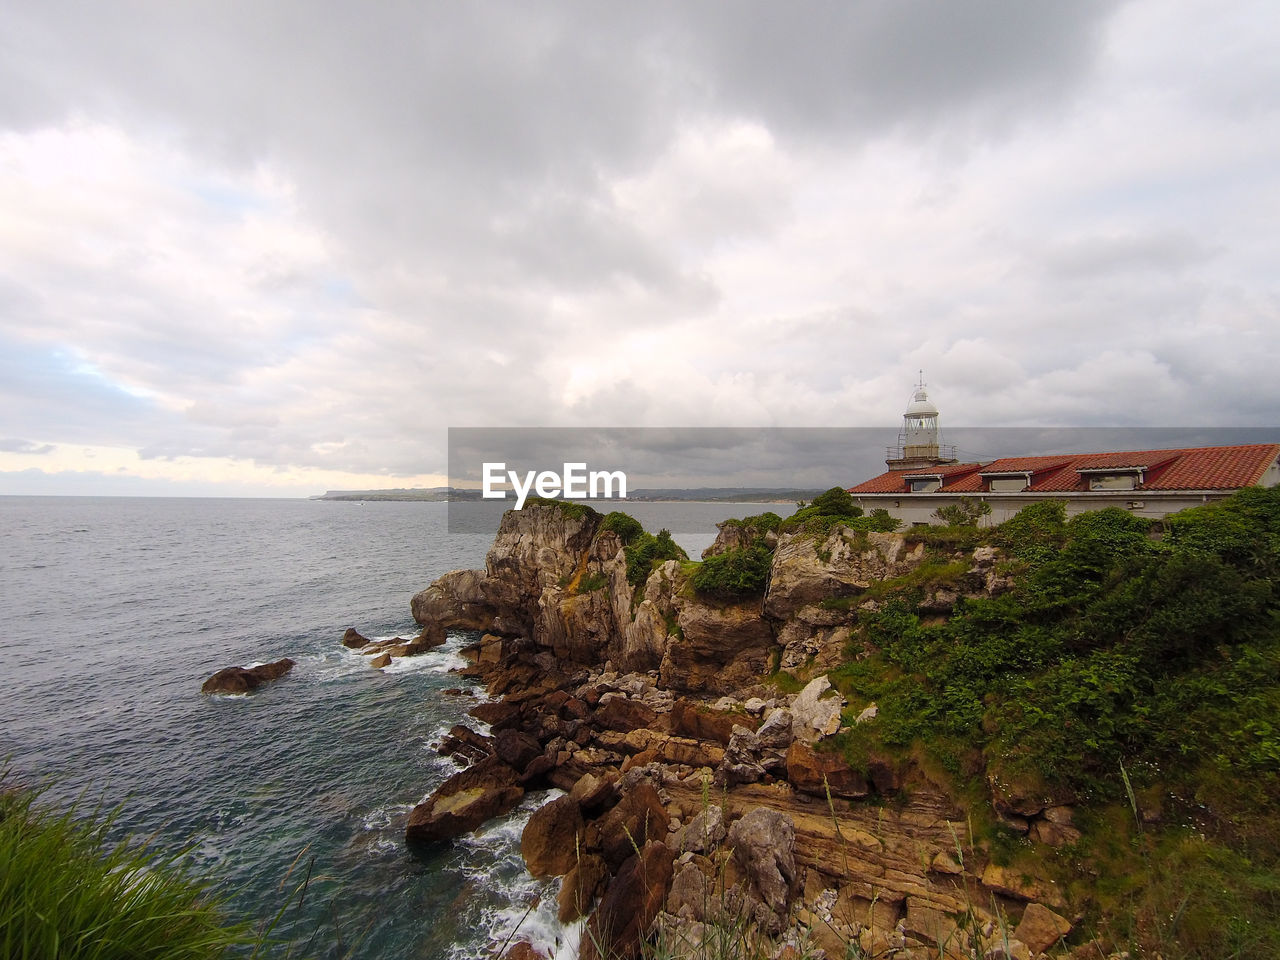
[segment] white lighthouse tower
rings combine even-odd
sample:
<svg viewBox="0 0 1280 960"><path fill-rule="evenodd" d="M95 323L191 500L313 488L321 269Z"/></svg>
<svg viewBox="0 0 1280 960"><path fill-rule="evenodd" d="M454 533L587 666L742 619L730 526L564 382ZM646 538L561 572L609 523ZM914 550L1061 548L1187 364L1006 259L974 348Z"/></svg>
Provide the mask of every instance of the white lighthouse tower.
<svg viewBox="0 0 1280 960"><path fill-rule="evenodd" d="M954 451L940 444L938 420L939 412L936 406L929 400L921 370L920 379L904 414L902 427L896 449L891 447L886 463L891 470L920 468L955 463Z"/></svg>

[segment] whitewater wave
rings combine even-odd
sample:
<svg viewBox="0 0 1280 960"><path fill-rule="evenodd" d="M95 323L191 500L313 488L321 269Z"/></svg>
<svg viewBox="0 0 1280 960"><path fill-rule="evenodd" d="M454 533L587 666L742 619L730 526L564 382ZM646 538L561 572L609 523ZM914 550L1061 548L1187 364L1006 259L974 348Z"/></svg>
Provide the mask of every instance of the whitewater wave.
<svg viewBox="0 0 1280 960"><path fill-rule="evenodd" d="M467 960L517 940L527 940L540 952L555 960L575 960L582 924L563 925L559 922L557 899L559 881L534 879L526 869L520 851L521 835L532 813L551 799L564 794L560 790L528 794L519 806L506 816L491 822L479 832L458 838L459 860L453 865L476 891L475 941L458 943L450 953L450 960Z"/></svg>

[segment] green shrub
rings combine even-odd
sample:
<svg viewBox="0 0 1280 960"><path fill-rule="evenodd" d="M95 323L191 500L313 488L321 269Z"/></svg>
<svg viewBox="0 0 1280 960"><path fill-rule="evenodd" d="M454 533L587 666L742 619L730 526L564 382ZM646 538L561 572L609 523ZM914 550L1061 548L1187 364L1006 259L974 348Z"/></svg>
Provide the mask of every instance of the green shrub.
<svg viewBox="0 0 1280 960"><path fill-rule="evenodd" d="M233 948L248 949L256 942L245 926L229 923L208 882L189 875L182 855L158 855L144 844L112 843L107 840L118 814L82 821L76 809L60 814L44 806L35 792L0 786L0 954L7 958L54 958L70 960L222 958Z"/></svg>
<svg viewBox="0 0 1280 960"><path fill-rule="evenodd" d="M655 536L642 531L625 549L628 582L636 588L645 582L656 564L672 559L681 560L688 560L687 553L672 540L668 530L663 529Z"/></svg>
<svg viewBox="0 0 1280 960"><path fill-rule="evenodd" d="M933 512L933 516L948 526L959 527L976 527L981 517L991 514L991 506L986 500L979 500L969 497L963 497L956 503L940 507Z"/></svg>
<svg viewBox="0 0 1280 960"><path fill-rule="evenodd" d="M586 574L579 580L576 591L576 595L583 595L603 589L608 586L608 578L601 572Z"/></svg>
<svg viewBox="0 0 1280 960"><path fill-rule="evenodd" d="M841 520L847 521L862 517L864 511L853 502L853 496L841 487L834 487L817 496L809 505L800 504L798 510L791 516L785 519L780 526L781 531L805 530L805 532L814 533L829 529Z"/></svg>
<svg viewBox="0 0 1280 960"><path fill-rule="evenodd" d="M630 515L619 511L613 511L605 516L599 527L600 532L613 532L617 534L625 546L631 543L638 537L644 533L641 523Z"/></svg>
<svg viewBox="0 0 1280 960"><path fill-rule="evenodd" d="M698 593L724 599L732 599L764 593L772 561L772 553L762 545L730 550L722 554L709 557L700 564L691 577L691 585Z"/></svg>
<svg viewBox="0 0 1280 960"><path fill-rule="evenodd" d="M548 506L558 509L569 519L597 518L601 515L589 505L581 502L555 498L547 498L536 496L531 496L526 499L525 504L526 509L530 506Z"/></svg>

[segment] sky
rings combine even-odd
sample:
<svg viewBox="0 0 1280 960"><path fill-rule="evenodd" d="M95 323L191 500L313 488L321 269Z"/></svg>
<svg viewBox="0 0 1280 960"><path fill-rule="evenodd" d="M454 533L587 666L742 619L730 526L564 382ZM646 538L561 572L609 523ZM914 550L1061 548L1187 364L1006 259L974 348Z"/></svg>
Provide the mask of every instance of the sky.
<svg viewBox="0 0 1280 960"><path fill-rule="evenodd" d="M946 427L1270 427L1280 424L1280 16L1273 4L1198 0L715 2L167 2L0 1L0 493L305 496L329 489L430 486L446 482L448 427L897 427L921 369Z"/></svg>

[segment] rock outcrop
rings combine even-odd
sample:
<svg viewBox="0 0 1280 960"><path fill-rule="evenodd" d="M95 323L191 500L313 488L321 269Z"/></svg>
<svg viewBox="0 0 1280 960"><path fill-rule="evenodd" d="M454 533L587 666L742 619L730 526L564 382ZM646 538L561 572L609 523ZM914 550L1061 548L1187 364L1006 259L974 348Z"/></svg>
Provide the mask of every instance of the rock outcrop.
<svg viewBox="0 0 1280 960"><path fill-rule="evenodd" d="M267 682L276 680L288 673L295 665L295 661L289 658L283 658L275 662L248 667L233 666L220 670L203 682L201 689L202 693L218 693L237 694L251 691Z"/></svg>
<svg viewBox="0 0 1280 960"><path fill-rule="evenodd" d="M924 550L899 536L835 528L818 537L788 533L778 537L767 593L729 603L698 595L679 561L660 563L635 589L627 582L623 543L593 513L548 504L506 514L483 571L454 571L413 597L413 613L426 632L465 628L484 634L464 651L467 679L485 684L493 698L471 712L491 728L487 737L460 725L442 741L440 750L471 766L451 777L410 815L407 837L418 842L445 840L513 807L527 791L555 787L564 792L531 815L521 849L531 874L562 877L557 903L561 920L589 917L580 955L589 959L606 942L615 957L637 956L655 924L690 942L718 924L749 922L764 933L782 936L795 923L828 937L828 956L855 942L864 954L909 958L980 956L997 942L957 926L955 916L970 915L994 932L1002 916L1019 919L1035 944L1061 928L1065 898L1050 880L1000 868L968 842L963 812L920 768L870 750L853 768L832 738L860 723L876 723L875 705L848 701L832 688L822 664L840 662L863 595L879 580L911 572L924 561ZM992 783L996 809L1035 839L1072 837L1066 799ZM1003 590L992 557L975 555L969 572L952 585L957 594ZM780 663L808 681L798 694L786 695L760 681ZM722 552L735 546L726 526L718 539Z"/></svg>

